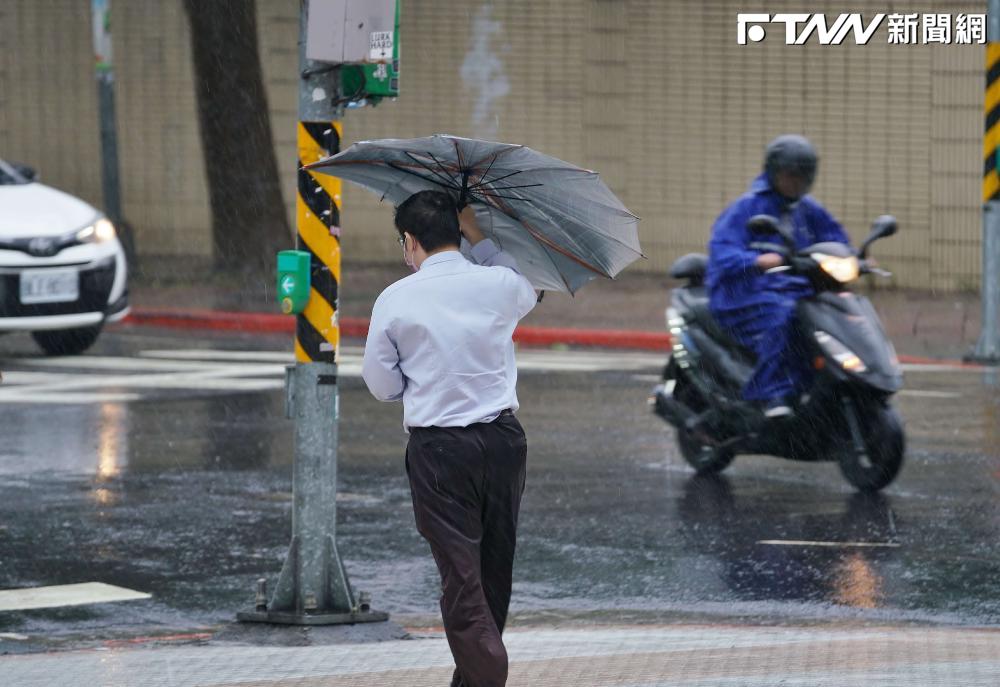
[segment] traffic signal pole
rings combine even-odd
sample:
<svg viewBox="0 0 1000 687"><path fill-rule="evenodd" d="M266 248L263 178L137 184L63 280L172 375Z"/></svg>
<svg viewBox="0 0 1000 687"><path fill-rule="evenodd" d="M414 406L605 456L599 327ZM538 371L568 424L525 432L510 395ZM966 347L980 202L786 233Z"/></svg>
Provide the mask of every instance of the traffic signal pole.
<svg viewBox="0 0 1000 687"><path fill-rule="evenodd" d="M339 335L337 307L340 278L340 179L303 170L302 166L339 152L341 129L338 67L310 61L304 55L309 0L301 3L299 42L299 121L297 126L298 176L296 204L297 250L309 255L309 298L297 316L295 342L295 364L286 369L287 416L295 421L292 540L273 595L268 601L265 580L259 580L255 610L236 614L241 621L297 625L322 625L385 621L389 615L371 610L366 593L354 595L336 545L337 422L338 416L337 362Z"/></svg>
<svg viewBox="0 0 1000 687"><path fill-rule="evenodd" d="M998 173L1000 158L1000 0L989 0L986 57L986 88L984 104L985 125L984 138L984 154L985 162L983 185L983 223L981 295L982 303L981 333L973 352L968 358L972 361L995 365L1000 363L1000 177Z"/></svg>
<svg viewBox="0 0 1000 687"><path fill-rule="evenodd" d="M96 71L101 149L101 171L104 209L105 213L117 227L122 221L122 214L116 125L115 120L114 75L111 51L110 14L110 0L94 0L92 4L92 14L94 47L97 58Z"/></svg>

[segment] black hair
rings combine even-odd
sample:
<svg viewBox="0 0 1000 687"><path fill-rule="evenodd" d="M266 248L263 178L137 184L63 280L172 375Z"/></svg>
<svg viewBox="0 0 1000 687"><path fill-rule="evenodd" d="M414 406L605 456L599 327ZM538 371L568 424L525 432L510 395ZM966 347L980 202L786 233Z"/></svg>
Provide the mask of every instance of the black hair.
<svg viewBox="0 0 1000 687"><path fill-rule="evenodd" d="M401 237L405 231L413 236L425 251L430 252L443 247L460 245L461 237L455 200L447 193L442 191L426 190L412 195L397 207L395 213L395 225Z"/></svg>

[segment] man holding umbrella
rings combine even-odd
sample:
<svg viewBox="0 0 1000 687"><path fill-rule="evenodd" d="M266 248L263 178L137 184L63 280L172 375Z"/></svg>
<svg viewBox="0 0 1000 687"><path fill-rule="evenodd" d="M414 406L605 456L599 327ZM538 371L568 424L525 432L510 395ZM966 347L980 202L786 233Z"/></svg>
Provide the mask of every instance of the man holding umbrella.
<svg viewBox="0 0 1000 687"><path fill-rule="evenodd" d="M526 441L514 413L518 408L512 335L517 322L536 304L534 289L573 293L596 277L612 278L640 256L637 219L594 172L520 145L438 134L422 138L360 141L337 154L305 167L356 183L397 205L395 223L406 262L417 272L386 288L374 305L363 365L364 380L377 399L404 401L404 425L410 434L406 455L417 528L429 542L442 578L441 605L445 629L457 665L453 687L491 687L505 685L508 661L501 637L509 602L517 520L525 473ZM471 246L467 260L459 250L463 234ZM464 207L459 216L453 197Z"/></svg>
<svg viewBox="0 0 1000 687"><path fill-rule="evenodd" d="M452 687L500 687L506 683L509 661L501 638L510 600L518 513L524 485L527 447L524 432L514 413L518 407L512 335L517 323L536 303L534 288L519 271L515 260L482 235L470 205L459 213L449 192L428 190L413 194L396 208L395 222L406 263L416 272L386 288L374 305L364 356L363 376L372 394L381 401L403 400L405 429L410 433L405 458L417 529L429 543L441 577L442 593L440 603L445 631L457 666ZM462 236L469 240L473 264L458 251Z"/></svg>

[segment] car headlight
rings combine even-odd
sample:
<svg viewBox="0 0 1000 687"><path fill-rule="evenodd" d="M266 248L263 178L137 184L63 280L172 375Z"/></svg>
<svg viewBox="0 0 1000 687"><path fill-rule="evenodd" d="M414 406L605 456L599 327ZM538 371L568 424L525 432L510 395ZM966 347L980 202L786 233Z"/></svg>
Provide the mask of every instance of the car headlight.
<svg viewBox="0 0 1000 687"><path fill-rule="evenodd" d="M116 235L116 231L111 221L106 218L100 218L90 225L78 231L75 236L76 240L83 243L101 243L113 239Z"/></svg>
<svg viewBox="0 0 1000 687"><path fill-rule="evenodd" d="M821 269L834 279L841 283L846 283L857 279L859 275L859 262L857 256L843 257L836 257L821 253L813 253L810 257L817 262Z"/></svg>
<svg viewBox="0 0 1000 687"><path fill-rule="evenodd" d="M816 340L824 351L845 370L852 372L862 373L867 371L867 367L855 353L838 340L827 333L823 331L817 330L814 334Z"/></svg>

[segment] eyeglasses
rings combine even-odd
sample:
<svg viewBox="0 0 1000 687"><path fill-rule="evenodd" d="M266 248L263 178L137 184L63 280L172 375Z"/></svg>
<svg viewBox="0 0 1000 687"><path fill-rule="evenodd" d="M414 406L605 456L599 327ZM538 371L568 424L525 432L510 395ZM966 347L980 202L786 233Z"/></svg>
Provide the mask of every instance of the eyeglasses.
<svg viewBox="0 0 1000 687"><path fill-rule="evenodd" d="M405 247L405 236L400 236L396 239L401 247Z"/></svg>

